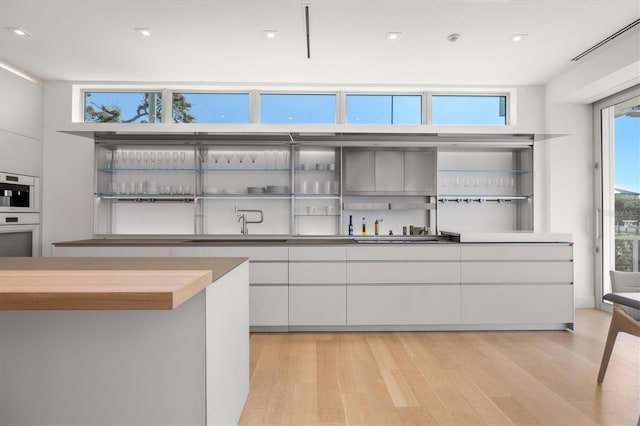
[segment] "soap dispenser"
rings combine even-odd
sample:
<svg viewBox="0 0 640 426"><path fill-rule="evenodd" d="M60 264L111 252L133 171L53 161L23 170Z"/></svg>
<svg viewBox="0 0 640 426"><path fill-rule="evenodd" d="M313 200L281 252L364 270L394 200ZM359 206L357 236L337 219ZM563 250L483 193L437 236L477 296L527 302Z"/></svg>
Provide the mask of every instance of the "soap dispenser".
<svg viewBox="0 0 640 426"><path fill-rule="evenodd" d="M365 217L362 218L361 234L362 236L366 236L366 226Z"/></svg>

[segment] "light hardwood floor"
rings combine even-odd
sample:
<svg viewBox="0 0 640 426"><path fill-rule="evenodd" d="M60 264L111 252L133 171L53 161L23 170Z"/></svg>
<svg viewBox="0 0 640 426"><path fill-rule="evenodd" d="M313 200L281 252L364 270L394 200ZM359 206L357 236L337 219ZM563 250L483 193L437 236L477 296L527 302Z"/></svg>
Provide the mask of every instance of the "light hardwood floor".
<svg viewBox="0 0 640 426"><path fill-rule="evenodd" d="M288 425L338 424L361 425L416 425L429 424L452 425L477 424L596 425L635 425L640 414L640 339L626 334L619 334L604 382L601 386L595 382L611 315L591 309L577 309L575 331L486 332L404 332L251 334L251 386L240 424Z"/></svg>

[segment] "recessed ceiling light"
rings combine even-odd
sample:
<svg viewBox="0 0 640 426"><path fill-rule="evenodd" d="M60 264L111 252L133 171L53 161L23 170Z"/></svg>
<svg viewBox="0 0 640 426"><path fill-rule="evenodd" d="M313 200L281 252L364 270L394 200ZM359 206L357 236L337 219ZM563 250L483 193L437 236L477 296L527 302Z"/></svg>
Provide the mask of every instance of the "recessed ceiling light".
<svg viewBox="0 0 640 426"><path fill-rule="evenodd" d="M386 39L389 40L396 40L400 38L401 32L388 32L386 36Z"/></svg>
<svg viewBox="0 0 640 426"><path fill-rule="evenodd" d="M31 36L31 34L22 28L18 27L7 27L6 29L15 35L23 37L24 36Z"/></svg>
<svg viewBox="0 0 640 426"><path fill-rule="evenodd" d="M520 41L528 35L526 34L515 34L511 36L509 40L513 42L518 42Z"/></svg>
<svg viewBox="0 0 640 426"><path fill-rule="evenodd" d="M272 39L276 37L277 35L277 30L264 30L263 33L264 37L270 39Z"/></svg>
<svg viewBox="0 0 640 426"><path fill-rule="evenodd" d="M150 30L148 29L150 28L135 28L136 33L137 32L144 37L149 37L152 35Z"/></svg>

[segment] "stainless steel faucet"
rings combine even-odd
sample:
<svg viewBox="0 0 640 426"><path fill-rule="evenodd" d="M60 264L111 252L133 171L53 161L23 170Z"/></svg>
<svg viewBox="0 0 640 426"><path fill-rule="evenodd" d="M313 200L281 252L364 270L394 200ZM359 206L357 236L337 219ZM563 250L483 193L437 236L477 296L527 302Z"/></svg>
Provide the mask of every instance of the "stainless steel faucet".
<svg viewBox="0 0 640 426"><path fill-rule="evenodd" d="M241 234L246 236L248 233L248 224L252 223L255 224L262 223L264 218L263 210L239 209L235 206L235 212L238 218L238 222L241 222ZM256 221L251 221L247 219L247 213L259 213L260 219Z"/></svg>

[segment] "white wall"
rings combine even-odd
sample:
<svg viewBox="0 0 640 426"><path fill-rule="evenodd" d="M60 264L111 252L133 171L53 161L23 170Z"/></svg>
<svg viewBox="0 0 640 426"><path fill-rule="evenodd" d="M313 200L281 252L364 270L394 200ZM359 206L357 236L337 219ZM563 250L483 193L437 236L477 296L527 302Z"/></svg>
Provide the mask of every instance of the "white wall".
<svg viewBox="0 0 640 426"><path fill-rule="evenodd" d="M24 79L0 67L0 171L41 177L41 169L42 165L41 154L42 123L43 111L42 101L43 93L42 85Z"/></svg>
<svg viewBox="0 0 640 426"><path fill-rule="evenodd" d="M43 162L43 177L42 181L43 195L42 236L42 256L51 256L51 243L56 242L90 238L93 236L93 214L94 168L93 155L94 143L93 139L66 134L58 131L67 128L71 120L71 84L64 82L46 82L44 90Z"/></svg>
<svg viewBox="0 0 640 426"><path fill-rule="evenodd" d="M577 62L548 83L546 93L546 133L567 135L545 142L545 160L544 220L541 226L552 232L572 232L574 239L575 307L591 307L595 306L594 245L594 141L591 103L624 89L640 83L640 29L636 28L599 49Z"/></svg>

